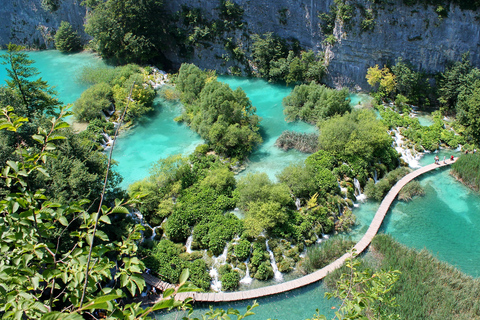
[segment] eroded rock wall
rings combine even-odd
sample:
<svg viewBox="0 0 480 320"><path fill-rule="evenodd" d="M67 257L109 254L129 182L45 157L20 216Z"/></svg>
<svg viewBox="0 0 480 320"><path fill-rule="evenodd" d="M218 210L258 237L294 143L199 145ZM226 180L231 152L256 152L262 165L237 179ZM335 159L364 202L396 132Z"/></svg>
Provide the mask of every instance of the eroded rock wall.
<svg viewBox="0 0 480 320"><path fill-rule="evenodd" d="M41 47L54 48L53 36L60 25L61 21L69 21L85 42L89 37L85 34L83 25L86 12L86 8L80 5L81 0L62 0L59 9L54 12L48 12L43 9L41 5L41 0L0 0L0 45L3 47L10 42L34 47Z"/></svg>

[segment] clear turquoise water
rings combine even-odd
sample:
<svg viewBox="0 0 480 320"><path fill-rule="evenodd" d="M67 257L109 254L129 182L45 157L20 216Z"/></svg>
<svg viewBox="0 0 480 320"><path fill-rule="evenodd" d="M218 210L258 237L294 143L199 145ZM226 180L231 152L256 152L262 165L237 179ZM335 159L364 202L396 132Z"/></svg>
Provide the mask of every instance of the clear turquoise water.
<svg viewBox="0 0 480 320"><path fill-rule="evenodd" d="M480 277L480 242L479 238L480 222L480 196L456 181L448 173L448 169L423 176L420 180L427 193L425 197L416 198L409 203L395 202L382 226L382 231L391 234L402 243L418 249L426 248L443 260L455 265L461 270L475 277ZM159 158L171 154L189 152L202 140L185 126L174 123L173 118L181 112L178 106L164 103L158 114L149 121L139 126L132 132L122 137L117 145L116 158L121 163L120 171L126 178L125 183L139 179L146 175L151 164ZM256 107L259 115L264 118L262 124L265 143L252 156L251 171L265 170L273 177L279 170L271 166L284 165L290 161L302 161L306 155L294 152L276 152L272 144L284 129L311 132L315 130L312 126L296 123L287 124L283 120L281 100L290 92L290 88L270 85L260 80L249 80L227 77L219 77L221 81L228 83L233 87L242 86ZM29 52L30 57L36 61L35 66L42 72L41 76L51 84L56 85L60 100L66 103L72 103L86 87L75 82L75 75L82 66L103 63L93 55L86 53L63 55L55 51ZM318 307L322 313L332 315L332 302L324 299L324 289L321 284L315 284L292 292L258 300L261 306L255 310L257 316L248 319L304 319L312 316ZM357 240L365 231L378 207L378 203L368 202L355 209L359 224L351 235ZM420 160L422 166L433 162L434 154L429 154ZM233 307L244 310L247 303L224 304L222 308ZM444 155L448 158L452 151L440 151L439 156L442 161ZM0 66L0 79L4 79L7 73ZM268 165L262 165L261 159L271 157ZM157 315L163 319L175 319L174 315L167 316Z"/></svg>
<svg viewBox="0 0 480 320"><path fill-rule="evenodd" d="M88 85L79 83L76 78L79 72L86 66L97 66L105 64L99 57L91 53L85 52L70 54L63 54L55 50L48 50L44 51L37 51L27 52L30 58L35 61L33 65L41 74L37 77L41 77L49 83L49 85L54 86L58 94L59 100L66 104L73 103L76 99L80 97L81 93L88 88ZM0 66L0 79L4 79L8 76L4 65ZM4 54L6 50L0 50L0 54Z"/></svg>
<svg viewBox="0 0 480 320"><path fill-rule="evenodd" d="M117 163L116 171L120 173L123 177L122 187L126 188L128 185L149 175L149 171L152 164L159 160L167 157L171 155L182 154L187 155L193 152L196 146L204 141L193 131L183 124L176 123L173 119L181 114L181 107L178 103L168 102L158 98L155 100L157 113L149 119L138 125L135 128L120 136L117 140L113 154L113 157Z"/></svg>
<svg viewBox="0 0 480 320"><path fill-rule="evenodd" d="M240 176L250 173L259 172L266 172L271 180L276 180L276 174L280 173L285 167L294 162L303 162L309 155L295 150L290 150L286 152L274 146L277 139L283 131L290 130L305 133L317 132L315 126L307 124L303 122L286 122L284 119L282 100L291 92L292 88L280 85L274 85L260 79L249 79L234 77L221 76L217 79L228 84L233 89L240 87L244 90L257 110L257 114L263 119L260 124L262 137L264 141L262 145L256 150L252 154L249 158L248 168L239 175Z"/></svg>

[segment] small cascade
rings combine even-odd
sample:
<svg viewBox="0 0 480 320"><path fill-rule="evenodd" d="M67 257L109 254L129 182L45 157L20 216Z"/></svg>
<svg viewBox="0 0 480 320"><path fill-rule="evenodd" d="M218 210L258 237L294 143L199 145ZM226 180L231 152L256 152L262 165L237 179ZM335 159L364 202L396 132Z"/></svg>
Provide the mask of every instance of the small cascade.
<svg viewBox="0 0 480 320"><path fill-rule="evenodd" d="M361 192L361 187L359 181L355 178L354 177L354 182L355 190L357 191L356 200L360 202L364 202L366 200L366 196Z"/></svg>
<svg viewBox="0 0 480 320"><path fill-rule="evenodd" d="M282 273L278 270L273 252L270 249L268 245L268 240L266 240L266 249L270 256L270 259L271 265L273 269L274 275L274 279L277 281L283 281L283 277Z"/></svg>
<svg viewBox="0 0 480 320"><path fill-rule="evenodd" d="M188 253L192 253L191 247L193 239L193 235L191 235L187 238L186 243L186 252Z"/></svg>
<svg viewBox="0 0 480 320"><path fill-rule="evenodd" d="M253 279L250 275L249 268L248 264L250 259L250 255L245 262L246 268L245 275L240 281L240 283L245 284L247 285L252 283Z"/></svg>
<svg viewBox="0 0 480 320"><path fill-rule="evenodd" d="M104 140L102 145L105 150L106 150L112 146L113 144L113 140L109 135L105 133L101 133L102 137L103 135L103 140Z"/></svg>
<svg viewBox="0 0 480 320"><path fill-rule="evenodd" d="M393 130L393 131L395 135L395 143L394 141L396 151L400 153L401 155L401 159L405 161L411 168L419 168L421 167L418 160L419 160L420 156L420 155L415 152L417 154L413 155L412 150L407 148L403 148L403 138L401 134L400 134L398 130Z"/></svg>
<svg viewBox="0 0 480 320"><path fill-rule="evenodd" d="M157 227L153 227L152 230L152 236L150 238L150 240L154 241L153 240L155 239L156 235L156 229L160 227L161 226L155 226Z"/></svg>
<svg viewBox="0 0 480 320"><path fill-rule="evenodd" d="M211 288L213 291L220 292L221 290L221 281L219 280L218 267L226 262L227 255L228 251L228 245L226 245L222 254L217 257L214 257L213 262L212 268L210 269L209 274L210 275L212 279L211 284Z"/></svg>
<svg viewBox="0 0 480 320"><path fill-rule="evenodd" d="M374 178L373 176L374 180L375 185L378 181L377 172L376 168L374 172Z"/></svg>
<svg viewBox="0 0 480 320"><path fill-rule="evenodd" d="M301 202L300 198L296 198L295 203L297 210L297 211L300 210L301 206Z"/></svg>

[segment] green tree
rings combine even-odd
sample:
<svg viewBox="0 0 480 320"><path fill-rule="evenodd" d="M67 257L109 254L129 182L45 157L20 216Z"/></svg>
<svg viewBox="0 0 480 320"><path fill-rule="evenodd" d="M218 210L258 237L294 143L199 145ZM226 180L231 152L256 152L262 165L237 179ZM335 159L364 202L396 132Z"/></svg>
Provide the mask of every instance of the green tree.
<svg viewBox="0 0 480 320"><path fill-rule="evenodd" d="M351 110L348 97L348 89L344 89L340 90L330 89L323 85L319 85L312 81L310 84L305 84L297 86L294 89L288 96L283 99L284 111L287 121L291 121L302 120L311 123L317 123L319 120L326 119L335 115L341 115Z"/></svg>
<svg viewBox="0 0 480 320"><path fill-rule="evenodd" d="M55 113L57 107L61 104L54 96L57 93L41 78L32 81L31 78L38 75L36 68L31 66L33 63L25 52L21 52L26 48L13 44L9 44L7 52L0 57L5 60L1 63L7 66L7 74L10 79L6 81L7 85L21 98L22 102L20 109L16 109L15 113L33 120L46 114L51 115Z"/></svg>
<svg viewBox="0 0 480 320"><path fill-rule="evenodd" d="M261 36L257 34L252 35L251 38L253 42L251 46L253 62L254 62L260 75L266 77L269 75L272 61L276 61L282 58L286 58L288 54L288 50L286 44L284 40L277 36L273 35L273 33L269 32Z"/></svg>
<svg viewBox="0 0 480 320"><path fill-rule="evenodd" d="M97 52L105 59L112 59L120 63L137 62L142 63L163 58L162 47L168 44L164 41L166 34L166 23L158 23L158 21L166 21L162 0L147 0L143 1L129 0L106 0L108 1L90 4L84 3L88 5L93 5L93 12L87 17L87 21L85 25L85 31L93 37L93 45Z"/></svg>
<svg viewBox="0 0 480 320"><path fill-rule="evenodd" d="M55 45L56 49L62 52L70 53L71 52L75 52L81 50L81 45L80 38L75 30L74 31L70 23L66 21L62 21L60 26L57 31L55 35Z"/></svg>
<svg viewBox="0 0 480 320"><path fill-rule="evenodd" d="M102 117L103 110L107 110L112 107L113 99L113 94L112 89L110 85L105 83L99 83L92 86L82 93L80 97L74 104L73 109L76 119L80 121L90 121Z"/></svg>

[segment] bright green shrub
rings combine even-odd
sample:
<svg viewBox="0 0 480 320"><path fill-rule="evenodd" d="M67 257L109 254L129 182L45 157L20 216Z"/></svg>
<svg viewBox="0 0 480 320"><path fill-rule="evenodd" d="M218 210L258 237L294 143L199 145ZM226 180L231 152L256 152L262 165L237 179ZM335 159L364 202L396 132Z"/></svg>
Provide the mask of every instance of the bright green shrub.
<svg viewBox="0 0 480 320"><path fill-rule="evenodd" d="M55 35L55 46L58 51L67 53L74 52L81 50L81 44L80 39L76 31L74 31L70 23L66 21L62 21L60 26Z"/></svg>

